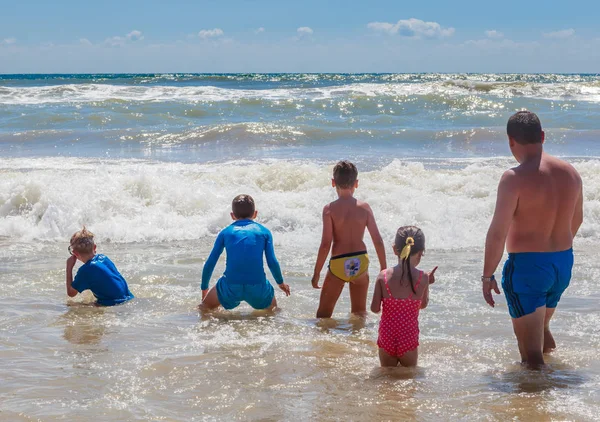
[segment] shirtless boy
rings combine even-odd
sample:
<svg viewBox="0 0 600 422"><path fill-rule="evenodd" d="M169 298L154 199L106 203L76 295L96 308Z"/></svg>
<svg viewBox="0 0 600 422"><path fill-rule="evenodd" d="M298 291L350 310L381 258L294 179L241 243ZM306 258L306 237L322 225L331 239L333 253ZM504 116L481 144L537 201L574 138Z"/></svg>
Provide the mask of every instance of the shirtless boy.
<svg viewBox="0 0 600 422"><path fill-rule="evenodd" d="M329 262L329 267L321 291L319 307L317 313L317 318L327 318L331 317L337 301L346 283L349 283L352 314L366 315L366 305L369 282L368 273L369 260L363 239L365 228L369 231L376 250L381 270L387 268L384 244L375 221L373 213L369 205L353 197L354 192L358 185L358 172L355 165L347 161L340 161L334 168L333 173L332 186L336 189L338 196L337 200L325 206L323 210L323 228L322 237L312 280L312 286L317 289L321 288L319 284L320 274L331 249L332 257Z"/></svg>
<svg viewBox="0 0 600 422"><path fill-rule="evenodd" d="M533 112L521 111L509 118L507 130L511 152L520 165L505 172L499 183L495 213L486 238L485 259L482 281L483 296L488 304L493 307L495 303L491 292L500 293L494 274L503 254L505 243L509 256L503 271L502 283L518 344L522 362L534 368L544 364L543 354L552 351L556 346L548 326L560 298L570 281L573 262L572 242L583 220L583 198L581 177L571 165L543 152L544 135L538 118Z"/></svg>

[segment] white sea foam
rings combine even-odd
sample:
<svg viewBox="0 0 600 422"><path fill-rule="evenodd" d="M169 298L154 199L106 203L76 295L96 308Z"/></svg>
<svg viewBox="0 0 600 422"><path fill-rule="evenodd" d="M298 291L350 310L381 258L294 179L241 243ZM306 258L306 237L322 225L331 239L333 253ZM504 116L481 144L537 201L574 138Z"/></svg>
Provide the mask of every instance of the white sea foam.
<svg viewBox="0 0 600 422"><path fill-rule="evenodd" d="M83 103L113 101L133 102L150 101L206 102L241 101L315 101L335 98L427 96L439 96L446 97L484 94L500 98L522 97L555 100L570 100L600 102L600 84L592 82L539 83L527 82L495 82L448 80L422 83L360 83L338 86L303 88L247 89L232 89L213 86L155 86L96 84L75 84L33 87L18 87L0 86L0 104L15 105L27 105L57 103Z"/></svg>
<svg viewBox="0 0 600 422"><path fill-rule="evenodd" d="M96 160L42 158L38 159L0 159L0 235L17 240L34 240L63 241L85 223L102 241L125 242L161 242L212 237L229 222L230 201L238 193L249 193L256 198L260 221L276 233L276 243L292 243L303 249L315 248L320 236L322 206L336 196L330 185L331 165L304 161L233 162L214 164L190 164L121 160ZM357 197L371 204L386 242L391 242L399 225L416 224L422 227L427 235L429 248L481 247L493 211L497 183L502 172L511 162L503 159L447 162L454 166L433 167L414 162L395 160L381 169L361 173ZM588 160L575 163L584 178L586 200L584 225L581 230L580 242L597 242L600 232L600 160Z"/></svg>

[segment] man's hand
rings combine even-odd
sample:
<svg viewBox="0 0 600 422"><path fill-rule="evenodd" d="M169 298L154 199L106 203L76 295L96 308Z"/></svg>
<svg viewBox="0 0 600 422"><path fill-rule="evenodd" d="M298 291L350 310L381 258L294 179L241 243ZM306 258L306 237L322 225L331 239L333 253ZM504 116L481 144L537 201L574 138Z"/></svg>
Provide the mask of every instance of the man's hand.
<svg viewBox="0 0 600 422"><path fill-rule="evenodd" d="M284 283L280 284L278 284L278 287L287 295L285 296L290 296L290 288L288 284Z"/></svg>
<svg viewBox="0 0 600 422"><path fill-rule="evenodd" d="M492 289L496 294L500 294L500 291L498 287L496 279L492 281L486 281L482 282L482 286L483 296L485 300L491 307L495 307L495 302L492 295Z"/></svg>
<svg viewBox="0 0 600 422"><path fill-rule="evenodd" d="M206 290L202 290L202 300L203 302L206 297L209 291L209 289L204 289Z"/></svg>
<svg viewBox="0 0 600 422"><path fill-rule="evenodd" d="M436 266L429 274L429 284L431 284L435 283L435 273L438 268L438 266Z"/></svg>
<svg viewBox="0 0 600 422"><path fill-rule="evenodd" d="M75 255L71 255L66 261L66 263L67 269L72 270L75 265L77 261L77 257Z"/></svg>
<svg viewBox="0 0 600 422"><path fill-rule="evenodd" d="M316 274L314 275L313 276L311 282L313 288L318 289L322 288L318 285L319 281L320 275Z"/></svg>

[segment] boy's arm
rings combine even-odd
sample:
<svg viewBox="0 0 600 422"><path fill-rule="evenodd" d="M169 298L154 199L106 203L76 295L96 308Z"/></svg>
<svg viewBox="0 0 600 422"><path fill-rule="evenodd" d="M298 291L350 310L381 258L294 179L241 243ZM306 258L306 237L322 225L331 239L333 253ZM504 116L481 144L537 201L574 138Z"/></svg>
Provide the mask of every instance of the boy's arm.
<svg viewBox="0 0 600 422"><path fill-rule="evenodd" d="M318 284L321 272L331 248L333 237L333 225L330 212L330 208L329 204L324 207L322 216L323 222L323 226L322 237L318 253L313 275L311 282L314 288L321 288Z"/></svg>
<svg viewBox="0 0 600 422"><path fill-rule="evenodd" d="M66 288L68 297L73 297L77 295L78 291L72 287L73 279L73 269L77 259L75 255L71 255L66 262Z"/></svg>
<svg viewBox="0 0 600 422"><path fill-rule="evenodd" d="M279 263L275 255L272 234L267 230L267 238L265 248L265 254L268 266L278 286L286 295L286 296L290 296L290 287L284 282Z"/></svg>
<svg viewBox="0 0 600 422"><path fill-rule="evenodd" d="M371 306L371 311L374 313L379 313L381 309L382 292L381 287L380 279L379 276L376 280Z"/></svg>
<svg viewBox="0 0 600 422"><path fill-rule="evenodd" d="M278 285L283 284L283 276L280 267L280 265L275 255L272 234L269 232L267 232L267 236L265 248L265 253L267 264L275 280Z"/></svg>
<svg viewBox="0 0 600 422"><path fill-rule="evenodd" d="M369 205L365 203L368 213L367 228L369 232L373 242L378 258L380 265L380 271L386 270L387 266L384 243L379 231L376 223L373 212Z"/></svg>
<svg viewBox="0 0 600 422"><path fill-rule="evenodd" d="M210 280L217 262L225 247L224 241L224 237L223 232L220 232L216 239L212 250L203 268L202 274L201 289L203 292L203 298L207 292L209 285Z"/></svg>

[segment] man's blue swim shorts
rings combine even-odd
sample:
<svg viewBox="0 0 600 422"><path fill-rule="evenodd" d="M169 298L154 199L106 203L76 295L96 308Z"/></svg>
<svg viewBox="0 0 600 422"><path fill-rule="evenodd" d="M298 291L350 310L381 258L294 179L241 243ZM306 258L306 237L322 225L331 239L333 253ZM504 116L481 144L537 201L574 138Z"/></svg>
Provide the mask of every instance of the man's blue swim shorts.
<svg viewBox="0 0 600 422"><path fill-rule="evenodd" d="M251 306L256 309L264 309L269 308L274 297L274 289L270 282L266 280L262 282L254 284L236 284L228 282L224 277L218 280L216 286L217 294L219 301L224 308L229 310L235 308L240 305L241 301L245 301Z"/></svg>
<svg viewBox="0 0 600 422"><path fill-rule="evenodd" d="M561 296L569 284L571 277L574 260L573 249L564 251L556 252L540 252L510 253L503 270L502 285L508 305L509 311L512 318L518 318L533 313L538 307L556 308Z"/></svg>

